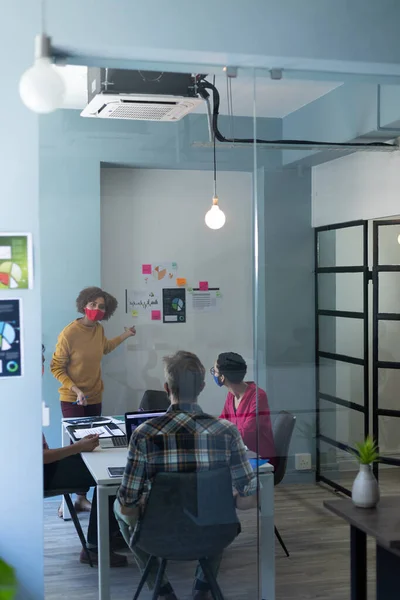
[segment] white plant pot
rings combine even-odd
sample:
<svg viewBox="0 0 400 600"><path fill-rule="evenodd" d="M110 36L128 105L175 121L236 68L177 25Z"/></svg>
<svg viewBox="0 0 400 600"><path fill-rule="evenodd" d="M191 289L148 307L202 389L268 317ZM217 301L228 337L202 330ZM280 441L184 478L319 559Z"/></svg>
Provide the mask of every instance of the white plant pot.
<svg viewBox="0 0 400 600"><path fill-rule="evenodd" d="M354 481L352 489L352 500L355 506L362 508L373 508L378 504L380 497L378 482L372 472L371 465L360 464L360 469L358 474Z"/></svg>

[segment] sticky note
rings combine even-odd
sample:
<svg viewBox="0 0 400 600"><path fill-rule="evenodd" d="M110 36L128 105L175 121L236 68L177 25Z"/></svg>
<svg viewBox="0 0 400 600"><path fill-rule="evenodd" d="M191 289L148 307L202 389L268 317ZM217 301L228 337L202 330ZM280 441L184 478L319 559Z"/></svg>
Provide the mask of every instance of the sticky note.
<svg viewBox="0 0 400 600"><path fill-rule="evenodd" d="M177 278L176 280L176 284L179 286L185 286L187 282L186 278Z"/></svg>
<svg viewBox="0 0 400 600"><path fill-rule="evenodd" d="M188 293L192 293L193 292L193 288L192 287L188 287L187 290Z"/></svg>
<svg viewBox="0 0 400 600"><path fill-rule="evenodd" d="M216 292L216 297L220 298L221 296L221 292L219 291Z"/></svg>
<svg viewBox="0 0 400 600"><path fill-rule="evenodd" d="M199 287L200 291L207 291L209 290L209 286L207 281L200 281L199 283Z"/></svg>
<svg viewBox="0 0 400 600"><path fill-rule="evenodd" d="M145 275L151 275L152 271L152 265L150 264L143 264L142 267L142 274Z"/></svg>
<svg viewBox="0 0 400 600"><path fill-rule="evenodd" d="M152 310L151 313L151 318L154 322L155 321L161 320L161 311L159 310Z"/></svg>
<svg viewBox="0 0 400 600"><path fill-rule="evenodd" d="M133 318L134 317L138 317L139 314L137 310L132 310L131 314Z"/></svg>

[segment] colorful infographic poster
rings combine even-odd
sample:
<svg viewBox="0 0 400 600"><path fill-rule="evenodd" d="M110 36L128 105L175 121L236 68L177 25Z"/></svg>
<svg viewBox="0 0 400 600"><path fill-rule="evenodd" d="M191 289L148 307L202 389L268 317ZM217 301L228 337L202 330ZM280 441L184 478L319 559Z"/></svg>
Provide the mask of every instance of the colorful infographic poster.
<svg viewBox="0 0 400 600"><path fill-rule="evenodd" d="M33 270L32 247L31 234L7 233L0 233L0 289L27 289L33 287Z"/></svg>
<svg viewBox="0 0 400 600"><path fill-rule="evenodd" d="M0 299L0 378L13 377L20 377L23 373L23 355L21 331L21 311L19 299Z"/></svg>

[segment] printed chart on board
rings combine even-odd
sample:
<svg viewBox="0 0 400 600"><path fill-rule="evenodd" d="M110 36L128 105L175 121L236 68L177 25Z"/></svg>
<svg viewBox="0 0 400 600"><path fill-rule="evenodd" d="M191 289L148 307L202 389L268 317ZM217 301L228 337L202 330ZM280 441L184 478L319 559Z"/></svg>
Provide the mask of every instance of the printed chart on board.
<svg viewBox="0 0 400 600"><path fill-rule="evenodd" d="M20 299L0 299L0 378L13 377L18 377L22 375L23 366L22 362L23 356L22 350L21 329L21 322Z"/></svg>
<svg viewBox="0 0 400 600"><path fill-rule="evenodd" d="M0 290L5 289L27 289L33 287L33 271L32 248L31 234L14 234L0 233Z"/></svg>
<svg viewBox="0 0 400 600"><path fill-rule="evenodd" d="M178 288L163 288L163 323L186 323L186 290Z"/></svg>

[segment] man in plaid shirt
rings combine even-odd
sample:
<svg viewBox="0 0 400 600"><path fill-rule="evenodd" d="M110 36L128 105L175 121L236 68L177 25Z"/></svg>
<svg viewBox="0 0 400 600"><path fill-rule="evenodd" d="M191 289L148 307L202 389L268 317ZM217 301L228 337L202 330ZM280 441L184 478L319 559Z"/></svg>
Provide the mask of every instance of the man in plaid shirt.
<svg viewBox="0 0 400 600"><path fill-rule="evenodd" d="M246 455L246 449L237 428L230 422L205 414L197 403L197 399L205 385L205 368L195 354L181 351L170 357L164 359L166 384L165 388L172 404L164 416L155 418L143 424L135 430L131 437L126 468L114 507L116 516L125 539L129 545L130 538L139 516L139 507L144 505L150 489L151 481L158 472L189 472L214 469L229 466L232 478L237 508L244 510L257 506L257 480ZM207 600L211 598L209 588L199 566L196 572L193 595L194 600ZM165 576L159 598L166 600L178 600ZM150 556L133 546L132 551L142 573ZM149 589L154 588L157 566L150 573L148 580ZM212 566L216 576L222 556L213 558Z"/></svg>

